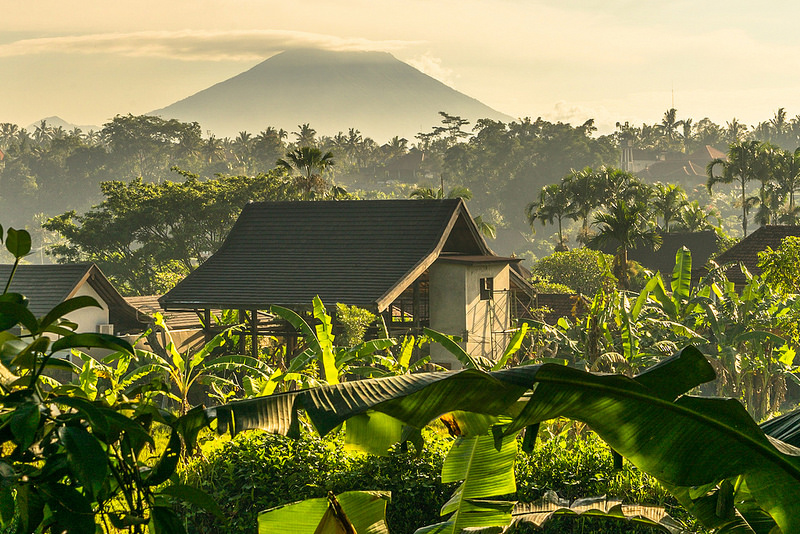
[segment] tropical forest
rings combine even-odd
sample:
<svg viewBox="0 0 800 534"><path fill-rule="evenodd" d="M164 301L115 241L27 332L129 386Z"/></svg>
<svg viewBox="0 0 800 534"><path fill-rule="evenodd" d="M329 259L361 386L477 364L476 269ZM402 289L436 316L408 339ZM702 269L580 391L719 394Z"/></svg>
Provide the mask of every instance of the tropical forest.
<svg viewBox="0 0 800 534"><path fill-rule="evenodd" d="M4 267L0 300L0 524L3 532L336 534L683 533L791 534L800 532L800 199L800 118L781 108L755 125L687 118L671 107L656 124L617 123L614 132L599 134L592 119L578 125L531 118L471 121L442 109L438 121L411 138L371 139L355 126L331 136L318 133L311 122L218 138L199 123L148 115L117 115L96 130L0 122L0 197ZM394 215L383 202L446 213L448 222L399 276L385 304L363 307L360 300L328 301L319 296L343 274L313 270L334 253L369 282L379 262L337 240L336 226L358 225L356 206L380 206L382 225ZM245 277L258 243L273 244L259 272L290 264L311 296L300 306L235 300L236 279ZM92 292L61 293L46 312L35 308L41 287L56 296L57 274L50 274L26 296L22 289L35 267L96 266L80 283L96 283ZM428 232L399 231L383 240L364 230L376 252L397 265ZM81 320L113 304L132 313L140 329L84 328ZM492 349L483 350L475 316L487 309ZM292 206L333 215L326 221L291 219ZM203 301L206 281L219 280L222 294ZM451 304L461 290L473 293L466 312ZM447 327L460 314L474 322L463 328ZM196 301L177 298L186 288L198 287ZM419 221L390 220L412 230ZM444 280L457 271L468 283Z"/></svg>

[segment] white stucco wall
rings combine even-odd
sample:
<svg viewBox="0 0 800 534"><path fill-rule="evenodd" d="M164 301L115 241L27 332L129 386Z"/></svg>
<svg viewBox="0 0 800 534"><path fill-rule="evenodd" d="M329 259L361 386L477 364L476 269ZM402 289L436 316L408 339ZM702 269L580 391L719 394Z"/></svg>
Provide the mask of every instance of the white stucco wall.
<svg viewBox="0 0 800 534"><path fill-rule="evenodd" d="M94 298L103 308L89 307L80 309L66 315L65 318L78 324L77 332L96 332L98 324L109 324L109 313L107 305L96 291L95 291L88 283L84 283L76 292L74 296L89 296Z"/></svg>
<svg viewBox="0 0 800 534"><path fill-rule="evenodd" d="M508 301L509 275L510 270L508 264L494 263L464 263L437 261L429 268L430 284L430 325L433 330L462 337L464 341L460 344L468 354L493 359L492 342L504 348L506 337L503 332L509 329ZM431 348L432 361L454 369L461 367L460 362L447 351L437 344L433 344ZM480 282L481 278L493 278L494 293L492 300L480 300Z"/></svg>

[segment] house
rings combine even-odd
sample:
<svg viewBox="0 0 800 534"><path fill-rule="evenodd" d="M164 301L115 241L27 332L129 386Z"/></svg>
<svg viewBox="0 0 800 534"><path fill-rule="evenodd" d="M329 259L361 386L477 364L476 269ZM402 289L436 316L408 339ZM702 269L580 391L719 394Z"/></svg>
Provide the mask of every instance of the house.
<svg viewBox="0 0 800 534"><path fill-rule="evenodd" d="M690 154L679 152L660 152L653 150L646 150L634 149L631 141L625 141L621 147L620 164L621 169L635 174L639 177L649 182L660 181L666 183L680 184L689 189L705 184L707 180L706 168L709 163L715 159L725 159L728 155L710 145L706 145Z"/></svg>
<svg viewBox="0 0 800 534"><path fill-rule="evenodd" d="M100 304L100 308L90 307L77 310L67 314L65 318L77 324L76 332L95 332L108 334L121 335L141 332L147 326L147 317L127 303L96 265L89 263L75 264L24 264L18 266L9 288L9 292L20 293L27 297L29 310L37 317L43 317L54 307L67 299L79 296L91 296ZM8 264L0 265L0 280L5 284L11 274L13 266Z"/></svg>
<svg viewBox="0 0 800 534"><path fill-rule="evenodd" d="M639 263L646 268L654 272L658 272L667 277L671 276L675 263L677 251L684 246L691 250L693 270L703 266L718 249L716 233L712 230L696 232L673 232L661 234L662 242L659 248L654 251L651 245L642 243L634 247L628 251L628 259ZM607 242L598 249L607 254L615 254L619 244L615 242Z"/></svg>
<svg viewBox="0 0 800 534"><path fill-rule="evenodd" d="M250 333L255 339L263 329L253 318L258 310L268 310L271 305L279 305L299 311L308 310L317 294L328 307L338 303L354 305L382 314L391 334L418 333L425 327L460 336L463 348L472 354L491 358L499 356L508 339L512 312L510 268L520 260L496 256L486 244L461 198L436 200L384 200L250 203L246 206L220 249L158 301L165 310L193 311L210 318L210 309L238 309L248 316ZM431 349L433 361L456 368L458 362L437 345Z"/></svg>
<svg viewBox="0 0 800 534"><path fill-rule="evenodd" d="M738 265L742 264L753 275L760 275L761 271L758 266L758 253L769 247L774 250L778 248L785 237L794 236L800 236L800 226L780 225L767 225L759 228L744 238L735 245L719 255L714 261L721 266L731 264L726 271L727 278L738 287L744 286L747 282L746 277Z"/></svg>

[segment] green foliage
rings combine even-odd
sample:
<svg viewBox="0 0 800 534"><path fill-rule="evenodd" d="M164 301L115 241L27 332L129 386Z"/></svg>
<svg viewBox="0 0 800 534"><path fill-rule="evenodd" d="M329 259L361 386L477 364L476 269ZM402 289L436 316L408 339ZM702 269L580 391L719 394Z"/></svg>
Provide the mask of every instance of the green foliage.
<svg viewBox="0 0 800 534"><path fill-rule="evenodd" d="M344 334L343 346L352 347L364 341L364 337L369 326L376 320L377 316L368 310L354 306L348 306L337 302L336 307L336 316L338 321L342 326L344 330Z"/></svg>
<svg viewBox="0 0 800 534"><path fill-rule="evenodd" d="M643 470L654 475L706 525L716 527L734 526L743 516L760 515L786 533L797 530L800 485L800 463L794 451L770 441L736 400L692 397L682 393L714 378L713 368L697 349L690 347L631 379L618 375L595 375L561 365L526 366L487 373L471 369L454 373L392 377L368 383L352 382L286 395L236 403L205 412L207 417L217 417L219 431L267 428L296 433L286 421L296 420L301 406L318 432L323 436L347 419L348 435L353 424L357 434L373 448L385 443L390 418L399 430L404 426L420 428L442 413L449 413L449 425L465 437L482 435L490 425L495 440L515 435L524 428L533 433L541 422L562 415L588 423L613 448ZM732 491L723 514L714 515L708 507ZM380 435L364 431L370 428L371 414L384 414L374 420L381 425ZM529 438L523 442L523 450L530 450L534 442ZM504 424L504 415L513 417L511 424Z"/></svg>
<svg viewBox="0 0 800 534"><path fill-rule="evenodd" d="M205 491L220 504L226 519L222 521L194 506L182 506L180 515L188 520L190 530L198 532L239 534L252 532L258 512L306 498L322 498L330 491L338 493L356 490L391 490L392 498L387 507L387 523L392 534L412 534L416 529L439 521L440 508L457 485L441 481L442 466L452 439L426 431L426 446L419 456L395 446L387 456L378 457L351 453L344 450L341 436L318 438L308 435L298 440L260 432L242 433L213 451L211 441L204 446L206 459L195 458L182 470L181 481ZM621 471L615 470L610 450L594 434L585 439L554 438L543 443L530 454L518 455L514 467L518 490L507 498L524 502L534 501L550 488L568 499L605 494L631 503L642 502L667 505L674 516L685 517L672 497L652 478L626 463ZM573 520L559 518L545 527L544 534L556 534ZM630 532L630 529L616 529L606 521L594 521L597 533Z"/></svg>
<svg viewBox="0 0 800 534"><path fill-rule="evenodd" d="M758 266L762 272L762 277L765 283L775 290L784 293L800 293L800 237L790 236L783 240L777 250L772 250L770 246L758 254L759 261Z"/></svg>
<svg viewBox="0 0 800 534"><path fill-rule="evenodd" d="M39 319L27 309L28 302L22 295L5 292L0 297L0 427L0 462L3 483L0 487L0 526L15 532L61 532L93 534L112 527L142 534L147 527L156 532L181 533L184 529L170 505L175 498L186 499L213 513L220 513L216 505L201 493L172 481L183 445L179 424L167 429L170 435L166 447L156 449L151 432L154 423L173 424L174 420L150 403L150 385L138 387L139 399L127 386L136 378L125 374L134 350L127 341L109 335L73 332L76 325L64 318L67 314L88 307L101 307L93 298L85 296L68 299ZM62 385L44 374L47 369L79 373L66 357L79 348L119 351L120 355L95 365L89 363L90 356L81 355L85 362L77 384ZM10 231L5 245L18 261L31 249L30 236L24 231ZM110 371L111 389L98 394L97 387L98 371ZM108 368L116 360L117 369Z"/></svg>
<svg viewBox="0 0 800 534"><path fill-rule="evenodd" d="M50 219L43 225L45 229L61 234L68 241L47 251L61 262L91 261L96 263L124 294L159 294L169 289L169 285L190 271L219 248L246 202L252 201L297 199L299 193L282 172L272 172L254 177L238 176L224 176L204 181L186 172L185 182L146 183L140 179L127 183L116 181L102 183L104 201L82 216L70 211Z"/></svg>
<svg viewBox="0 0 800 534"><path fill-rule="evenodd" d="M376 534L389 534L385 522L385 507L390 498L389 492L365 491L352 491L336 495L331 491L325 498L309 499L291 504L279 506L261 513L258 518L258 534L339 534L343 532L368 532Z"/></svg>
<svg viewBox="0 0 800 534"><path fill-rule="evenodd" d="M536 262L531 269L532 273L545 277L551 282L557 284L562 284L582 294L592 296L602 288L608 289L616 283L610 268L613 260L612 256L591 249L581 248L573 250L555 253Z"/></svg>
<svg viewBox="0 0 800 534"><path fill-rule="evenodd" d="M365 367L380 360L379 352L397 345L397 340L385 337L359 343L351 347L334 345L335 339L332 320L320 298L316 296L313 300L313 317L316 322L313 329L302 316L290 309L276 305L270 306L270 312L284 320L295 329L302 338L303 344L297 354L288 355L290 363L285 372L280 370L273 374L268 384L264 384L261 394L270 394L279 383L288 388L292 382L306 387L322 383L337 384L351 371L373 377L374 368ZM408 361L404 366L408 371Z"/></svg>
<svg viewBox="0 0 800 534"><path fill-rule="evenodd" d="M268 381L273 374L273 370L260 360L249 356L232 354L238 345L239 336L237 326L227 329L216 336L195 352L179 352L161 314L157 312L154 317L154 325L163 333L167 344L154 352L136 350L137 370L141 378L152 375L156 380L162 380L167 383L162 393L177 404L177 412L181 417L190 410L189 395L196 386L203 385L209 388L213 395L224 401L242 389L234 378L236 373L253 380Z"/></svg>
<svg viewBox="0 0 800 534"><path fill-rule="evenodd" d="M535 294L575 294L578 292L565 284L552 282L547 276L537 274L532 275L531 285Z"/></svg>
<svg viewBox="0 0 800 534"><path fill-rule="evenodd" d="M280 505L308 498L324 498L329 490L337 494L354 490L373 490L390 491L393 495L387 511L387 520L391 534L411 534L417 527L436 521L441 504L454 487L441 482L440 473L448 442L436 438L418 456L395 447L387 457L375 457L345 452L340 436L323 439L307 436L297 441L276 435L255 432L240 435L208 455L207 460L195 459L184 470L182 478L186 483L205 491L220 503L227 520L222 522L196 507L185 508L184 514L193 530L207 533L224 532L237 533L252 532L258 512Z"/></svg>

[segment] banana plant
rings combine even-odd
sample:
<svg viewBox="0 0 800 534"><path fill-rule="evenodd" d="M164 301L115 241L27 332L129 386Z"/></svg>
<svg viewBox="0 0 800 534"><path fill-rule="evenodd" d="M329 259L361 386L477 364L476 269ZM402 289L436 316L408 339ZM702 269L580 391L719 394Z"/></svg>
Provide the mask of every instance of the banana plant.
<svg viewBox="0 0 800 534"><path fill-rule="evenodd" d="M303 342L304 348L301 352L293 357L286 371L274 374L270 379L270 388L282 382L292 381L309 384L337 384L341 382L341 378L350 372L351 367L358 367L362 364L372 362L376 353L397 345L397 341L387 337L363 342L353 347L336 347L332 319L318 295L313 298L313 317L318 321L313 329L301 316L291 309L275 305L270 307L270 312L288 322L299 334Z"/></svg>
<svg viewBox="0 0 800 534"><path fill-rule="evenodd" d="M517 441L515 436L501 439L498 446L494 437L490 434L480 436L460 437L451 447L442 466L442 483L461 482L450 499L442 506L441 515L450 515L446 521L418 529L415 534L439 533L444 534L457 534L467 528L502 527L510 524L512 519L511 513L516 502L492 499L492 497L516 492L516 485L514 475L514 463L517 453Z"/></svg>
<svg viewBox="0 0 800 534"><path fill-rule="evenodd" d="M116 394L98 398L73 385L55 386L42 375L47 368L79 372L76 366L62 357L78 349L103 349L132 355L133 349L127 341L110 335L75 332L76 325L65 318L66 314L90 307L101 307L95 299L85 296L65 300L40 318L31 313L25 296L8 292L10 278L0 299L0 482L0 527L7 532L68 532L72 534L94 534L111 528L141 534L147 529L157 532L185 534L181 523L172 508L172 499L185 499L221 516L220 508L202 492L173 482L182 446L181 430L172 427L166 447L157 448L150 432L153 419L170 425L146 399L120 400ZM31 241L27 232L10 230L5 242L7 249L16 257L15 266L30 251ZM144 463L149 451L156 462Z"/></svg>
<svg viewBox="0 0 800 534"><path fill-rule="evenodd" d="M468 369L480 369L486 371L499 370L506 366L510 358L514 356L521 348L529 327L528 322L523 322L514 332L502 354L497 361L493 361L481 356L473 356L467 353L458 343L462 340L456 336L447 335L428 328L424 328L424 334L436 343L438 343L459 360L464 367Z"/></svg>
<svg viewBox="0 0 800 534"><path fill-rule="evenodd" d="M787 380L800 383L797 377L798 367L794 364L795 350L781 334L786 322L793 323L800 312L800 303L795 296L777 294L759 278L751 276L744 268L748 281L746 285L740 292L725 279L711 284L713 298L699 303L703 311L701 322L707 342L701 346L711 359L719 376L716 393L739 398L757 419L762 419L779 408Z"/></svg>
<svg viewBox="0 0 800 534"><path fill-rule="evenodd" d="M273 372L264 362L246 355L230 355L214 356L215 350L237 346L238 336L236 328L230 328L217 335L199 350L193 353L188 352L180 353L161 314L157 312L154 316L154 324L164 332L166 340L164 355L154 352L136 349L136 356L140 365L136 370L142 377L156 373L165 376L168 388L162 393L177 403L179 415L185 415L191 408L188 398L190 390L197 384L204 384L216 389L221 395L224 388L229 391L241 389L237 383L224 375L236 371L265 379L269 379Z"/></svg>
<svg viewBox="0 0 800 534"><path fill-rule="evenodd" d="M335 496L331 491L326 498L310 499L269 509L258 515L258 534L355 534L359 533L380 534L389 534L385 521L386 506L391 496L389 492L369 491L350 491Z"/></svg>
<svg viewBox="0 0 800 534"><path fill-rule="evenodd" d="M713 368L698 350L688 346L672 357L632 378L619 375L596 375L562 365L548 364L523 366L486 373L476 369L439 373L426 373L344 383L232 403L207 410L200 415L208 421L216 419L219 432L259 428L291 435L299 434L299 410L304 410L313 426L323 436L344 422L356 420L368 428L373 418L386 436L394 425L393 435L401 435L403 426L420 428L444 414L452 414L457 422L469 420L460 414L474 413L494 422L493 437L500 439L526 429L523 450L532 447L538 423L563 415L589 424L608 444L638 467L659 479L704 523L715 529L763 518L775 532L800 532L800 458L798 451L767 437L737 400L695 397L683 393L715 377ZM709 502L719 503L720 515L710 519L705 513ZM750 530L740 529L731 532L767 532L748 523ZM362 431L361 439L384 439ZM504 417L512 417L512 423L504 424Z"/></svg>
<svg viewBox="0 0 800 534"><path fill-rule="evenodd" d="M514 527L521 524L529 524L540 529L553 518L559 516L575 516L582 515L605 518L649 527L668 534L678 534L685 531L682 525L666 513L664 507L658 506L646 506L635 504L623 504L621 500L609 498L605 496L580 498L571 503L567 500L560 498L553 490L549 490L539 499L530 503L517 503L512 512L512 523L507 530L513 532Z"/></svg>

